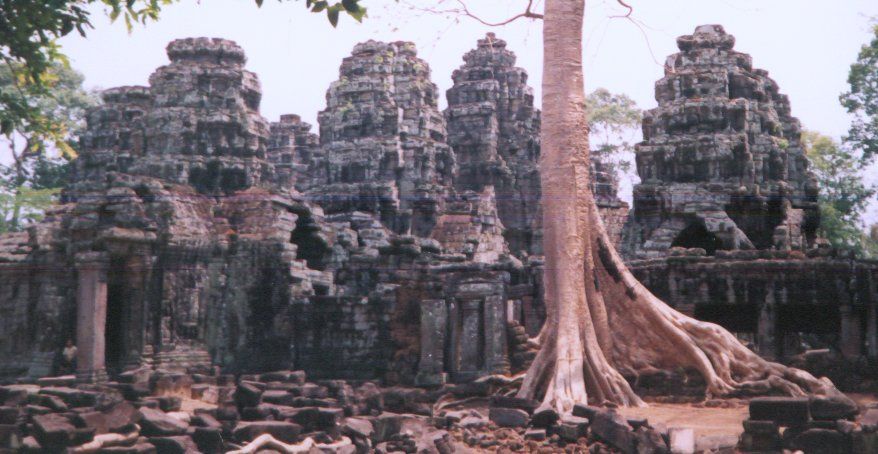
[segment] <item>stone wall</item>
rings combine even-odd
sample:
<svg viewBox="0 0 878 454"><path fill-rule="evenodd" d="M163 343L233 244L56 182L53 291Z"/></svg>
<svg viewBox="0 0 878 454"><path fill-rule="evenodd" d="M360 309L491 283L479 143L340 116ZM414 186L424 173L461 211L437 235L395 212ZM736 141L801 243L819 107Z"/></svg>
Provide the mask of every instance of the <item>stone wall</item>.
<svg viewBox="0 0 878 454"><path fill-rule="evenodd" d="M674 249L668 257L632 261L628 264L636 277L655 294L676 309L700 319L720 324L748 341L764 357L778 360L802 353L806 349L832 348L850 359L878 356L878 328L876 324L878 297L875 284L878 280L878 262L857 260L829 250L813 250L807 255L794 251L720 251L714 256L705 256L702 251Z"/></svg>

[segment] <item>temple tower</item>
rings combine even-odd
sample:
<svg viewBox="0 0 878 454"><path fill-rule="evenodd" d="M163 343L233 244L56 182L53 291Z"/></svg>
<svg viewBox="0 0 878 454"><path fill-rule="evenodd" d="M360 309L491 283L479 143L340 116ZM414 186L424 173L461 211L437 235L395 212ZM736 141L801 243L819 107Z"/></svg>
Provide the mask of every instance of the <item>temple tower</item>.
<svg viewBox="0 0 878 454"><path fill-rule="evenodd" d="M808 163L800 140L801 128L799 121L791 116L789 100L764 70L753 68L751 56L733 50L735 39L718 24L697 27L694 34L681 36L677 41L680 52L668 57L664 77L655 84L658 107L645 113L643 124L643 142L636 146L637 170L643 182L634 188L634 215L626 227L624 251L629 258L663 256L671 247L702 248L710 256L717 250L759 249L804 250L813 244L819 221L816 184L808 169Z"/></svg>

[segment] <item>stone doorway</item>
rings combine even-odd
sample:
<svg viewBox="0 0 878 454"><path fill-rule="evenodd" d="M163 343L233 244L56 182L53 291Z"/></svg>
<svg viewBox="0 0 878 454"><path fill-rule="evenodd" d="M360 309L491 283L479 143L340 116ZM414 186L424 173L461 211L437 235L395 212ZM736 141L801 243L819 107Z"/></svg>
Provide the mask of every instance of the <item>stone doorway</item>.
<svg viewBox="0 0 878 454"><path fill-rule="evenodd" d="M128 305L131 299L130 291L126 283L126 264L124 259L115 258L110 261L110 265L107 272L107 300L105 332L105 362L108 373L112 375L121 372L126 360L126 353L128 348L126 334L130 329L128 318L129 309Z"/></svg>
<svg viewBox="0 0 878 454"><path fill-rule="evenodd" d="M708 231L706 227L700 223L693 223L681 231L674 240L671 247L694 248L701 248L705 250L707 255L713 256L717 249L723 249L722 241L712 233Z"/></svg>

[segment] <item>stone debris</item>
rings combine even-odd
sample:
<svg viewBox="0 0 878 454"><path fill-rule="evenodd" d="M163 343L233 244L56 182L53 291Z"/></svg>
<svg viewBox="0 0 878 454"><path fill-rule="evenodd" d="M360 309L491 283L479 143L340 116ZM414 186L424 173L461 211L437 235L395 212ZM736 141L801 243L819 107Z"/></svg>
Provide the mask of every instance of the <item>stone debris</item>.
<svg viewBox="0 0 878 454"><path fill-rule="evenodd" d="M874 411L868 409L860 415L860 409L847 397L841 395L819 398L773 397L755 398L750 401L749 410L749 418L743 422L744 431L738 443L738 449L744 452L779 452L783 450L828 453L863 453L872 452L878 445L878 436L875 432L872 422L875 418Z"/></svg>

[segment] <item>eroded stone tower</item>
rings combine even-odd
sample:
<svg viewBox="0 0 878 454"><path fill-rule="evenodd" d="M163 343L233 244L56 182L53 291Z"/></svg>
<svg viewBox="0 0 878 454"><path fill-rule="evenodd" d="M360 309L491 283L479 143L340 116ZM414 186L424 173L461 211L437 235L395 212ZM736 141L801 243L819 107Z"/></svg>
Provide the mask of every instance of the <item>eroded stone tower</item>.
<svg viewBox="0 0 878 454"><path fill-rule="evenodd" d="M378 214L385 225L399 233L409 232L423 236L431 230L439 204L450 188L455 169L454 154L446 143L445 124L437 103L437 87L429 80L430 72L428 64L417 57L414 44L405 42L385 43L370 41L355 46L352 55L342 61L339 79L332 83L327 93L327 108L319 113L320 141L325 156L313 164L325 172L325 181L312 180L311 197L329 213L358 210Z"/></svg>
<svg viewBox="0 0 878 454"><path fill-rule="evenodd" d="M789 101L765 70L753 69L751 56L733 50L735 39L718 25L699 26L693 35L680 36L677 41L680 52L667 58L665 76L656 83L656 96L659 106L645 114L643 124L644 141L636 147L637 168L642 181L634 190L634 215L627 227L624 251L629 258L665 255L671 247L702 248L710 255L716 250L761 249L803 250L813 244L818 223L817 189L800 141L801 125L791 114Z"/></svg>

